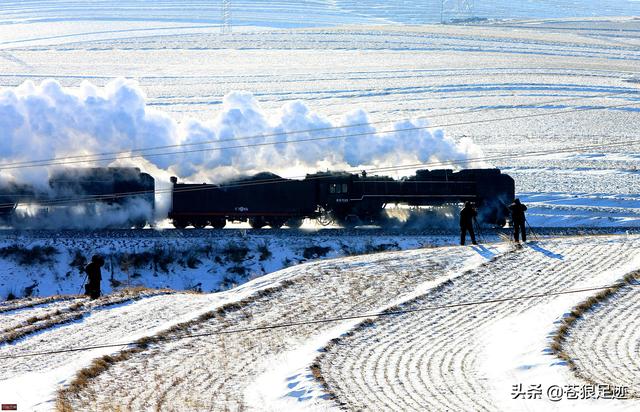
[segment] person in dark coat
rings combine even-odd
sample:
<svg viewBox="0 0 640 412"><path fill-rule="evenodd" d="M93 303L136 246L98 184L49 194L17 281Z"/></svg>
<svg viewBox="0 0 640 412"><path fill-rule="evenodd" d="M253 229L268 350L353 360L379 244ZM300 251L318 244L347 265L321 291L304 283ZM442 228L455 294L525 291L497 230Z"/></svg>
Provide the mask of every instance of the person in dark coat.
<svg viewBox="0 0 640 412"><path fill-rule="evenodd" d="M91 262L84 268L88 278L88 282L85 286L85 294L93 299L97 299L101 294L101 268L104 263L104 259L99 255L94 255Z"/></svg>
<svg viewBox="0 0 640 412"><path fill-rule="evenodd" d="M477 245L474 232L473 225L474 218L477 216L477 212L470 202L466 201L464 207L460 213L460 229L461 237L460 244L465 245L466 232L468 231L473 245Z"/></svg>
<svg viewBox="0 0 640 412"><path fill-rule="evenodd" d="M514 240L519 243L519 235L521 231L522 237L522 241L526 243L526 229L525 224L526 220L524 212L528 209L524 204L523 205L517 197L509 207L511 213L514 230Z"/></svg>

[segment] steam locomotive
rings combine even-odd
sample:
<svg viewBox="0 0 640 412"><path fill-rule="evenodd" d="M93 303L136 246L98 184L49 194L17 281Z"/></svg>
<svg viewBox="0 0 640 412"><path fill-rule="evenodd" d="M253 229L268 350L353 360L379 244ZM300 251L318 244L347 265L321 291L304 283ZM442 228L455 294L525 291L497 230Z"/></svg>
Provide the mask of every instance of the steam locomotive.
<svg viewBox="0 0 640 412"><path fill-rule="evenodd" d="M325 172L309 174L302 180L286 179L274 174L266 172L220 184L194 184L178 183L177 178L172 177L172 205L168 216L176 228L182 229L188 226L223 228L227 221L249 222L252 228L279 228L285 225L294 228L300 227L304 218L317 219L322 225L334 221L347 227L381 221L386 204L398 204L410 206L433 206L471 201L478 207L478 221L504 226L508 215L506 205L512 202L515 196L514 179L496 169L469 169L456 172L447 169L442 170L418 170L415 175L397 180L387 176L367 176L366 172L359 174L340 172Z"/></svg>
<svg viewBox="0 0 640 412"><path fill-rule="evenodd" d="M0 221L6 225L15 226L32 223L45 226L54 220L58 220L56 227L101 227L120 228L143 227L153 219L155 182L153 177L137 168L127 167L106 167L102 168L72 168L56 170L51 176L47 184L41 186L8 182L0 183ZM32 207L37 210L20 221L16 210L19 204ZM70 220L74 218L84 220L79 222L61 221L65 219ZM93 219L101 223L88 224Z"/></svg>
<svg viewBox="0 0 640 412"><path fill-rule="evenodd" d="M265 172L220 184L194 184L178 183L177 178L172 177L171 206L168 216L176 228L182 229L189 226L223 228L227 221L248 222L252 228L279 228L286 225L292 228L300 227L305 218L315 219L325 225L334 221L345 227L382 222L386 205L395 204L419 207L461 203L469 200L478 206L479 221L503 226L506 222L508 211L505 205L511 203L515 196L514 180L497 169L469 169L456 172L447 170L418 170L415 175L396 180L391 177L328 171L308 175L302 180L286 179L272 173ZM45 187L11 183L0 184L0 221L6 225L17 226L17 205L36 205L39 210L36 215L28 215L26 221L39 228L54 220L63 223L62 227L99 227L120 228L143 227L153 220L155 181L152 176L136 168L115 167L111 168L84 168L62 169L53 173ZM92 217L99 220L99 224L91 224ZM82 208L82 213L77 213L77 208Z"/></svg>

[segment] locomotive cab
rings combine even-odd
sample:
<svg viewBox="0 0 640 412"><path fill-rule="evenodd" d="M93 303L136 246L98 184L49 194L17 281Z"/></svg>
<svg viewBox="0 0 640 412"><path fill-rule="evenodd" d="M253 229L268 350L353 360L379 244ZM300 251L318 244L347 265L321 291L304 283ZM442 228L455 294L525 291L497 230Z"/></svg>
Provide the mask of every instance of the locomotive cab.
<svg viewBox="0 0 640 412"><path fill-rule="evenodd" d="M317 197L319 201L319 209L322 214L329 215L342 226L351 227L361 224L377 223L380 219L386 202L384 193L399 188L398 183L391 178L383 176L367 176L366 172L359 174L354 174L343 172L326 173L309 175L306 178L319 179Z"/></svg>
<svg viewBox="0 0 640 412"><path fill-rule="evenodd" d="M315 198L317 199L318 219L322 225L328 223L332 220L336 220L340 223L344 223L348 220L354 220L351 209L353 185L353 175L345 172L320 172L315 174L306 176L305 182L315 182L316 191Z"/></svg>

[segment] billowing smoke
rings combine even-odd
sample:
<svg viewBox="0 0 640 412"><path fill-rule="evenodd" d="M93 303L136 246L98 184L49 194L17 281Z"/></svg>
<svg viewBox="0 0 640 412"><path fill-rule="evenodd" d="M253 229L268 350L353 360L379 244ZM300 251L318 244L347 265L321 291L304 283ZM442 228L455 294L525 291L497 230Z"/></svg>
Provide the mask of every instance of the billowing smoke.
<svg viewBox="0 0 640 412"><path fill-rule="evenodd" d="M383 226L390 228L397 228L413 230L444 230L449 231L459 229L458 217L460 212L460 207L457 205L441 205L443 206L424 207L416 209L412 208L392 207L386 209L386 219Z"/></svg>
<svg viewBox="0 0 640 412"><path fill-rule="evenodd" d="M121 203L88 202L42 208L37 208L31 205L26 205L18 208L7 223L16 228L25 229L90 229L121 228L133 225L137 222L145 222L150 221L154 214L153 205L139 198L126 199Z"/></svg>
<svg viewBox="0 0 640 412"><path fill-rule="evenodd" d="M147 106L145 94L135 82L118 78L101 88L86 82L75 88L63 87L55 80L47 80L38 85L28 81L15 88L0 90L0 162L6 166L0 172L0 181L27 183L46 189L52 167L6 168L7 164L36 160L105 153L124 152L116 159L110 155L101 160L65 166L87 166L136 165L164 183L172 174L188 181L218 181L241 174L249 174L268 170L288 177L323 169L341 169L386 167L428 162L478 158L481 150L469 140L457 142L445 136L441 130L428 130L426 120L409 120L393 124L371 125L366 111L357 110L347 113L339 120L333 120L314 112L303 102L286 103L277 112L269 113L262 109L253 95L245 92L232 92L225 96L221 110L209 121L190 120L179 123L162 111ZM176 146L169 149L142 151L143 158L130 158L132 151L159 146ZM212 143L199 146L204 141Z"/></svg>
<svg viewBox="0 0 640 412"><path fill-rule="evenodd" d="M468 139L457 143L443 134L442 130L430 131L426 120L405 121L392 124L372 125L366 112L360 109L345 114L341 119L334 121L310 110L305 103L298 101L285 104L277 112L269 114L262 110L253 95L248 93L234 92L224 97L222 109L212 122L190 121L180 126L179 138L181 143L235 139L250 136L265 136L239 142L223 142L216 147L226 147L222 150L188 153L176 158L173 167L177 175L187 178L197 177L196 182L204 179L254 173L266 170L291 176L290 170L315 171L321 169L337 169L372 168L451 160L468 159L481 157L481 150ZM243 144L252 145L249 149L236 147ZM272 145L261 145L269 142L277 142ZM157 165L164 168L167 164Z"/></svg>

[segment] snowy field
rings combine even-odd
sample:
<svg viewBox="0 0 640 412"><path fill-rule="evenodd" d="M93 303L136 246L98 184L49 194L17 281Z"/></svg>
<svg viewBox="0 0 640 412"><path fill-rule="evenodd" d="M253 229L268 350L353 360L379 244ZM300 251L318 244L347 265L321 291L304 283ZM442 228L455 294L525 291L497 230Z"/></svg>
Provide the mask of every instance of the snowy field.
<svg viewBox="0 0 640 412"><path fill-rule="evenodd" d="M640 180L637 168L639 153L637 140L640 111L638 62L640 58L640 20L630 17L511 21L496 20L473 25L398 25L396 21L378 22L378 7L369 7L371 14L357 12L354 4L309 2L283 12L323 15L321 23L308 20L310 27L289 29L268 26L269 17L261 16L253 26L246 25L223 37L217 28L194 17L185 27L185 16L200 5L190 3L176 11L168 6L154 11L143 21L132 17L144 2L130 2L132 9L110 6L110 2L95 2L100 12L94 21L88 21L78 4L67 2L64 9L45 2L34 2L31 12L14 5L1 8L0 83L2 87L13 88L30 79L37 83L53 77L64 86L78 86L84 79L100 86L119 76L136 80L146 95L146 105L182 122L191 119L207 122L220 112L224 96L233 91L250 91L265 116L274 116L284 105L299 101L314 113L336 122L353 109L363 109L380 130L398 120L421 117L456 141L469 137L489 159L483 165L500 167L515 178L517 192L531 207L530 221L535 225L638 226L640 221ZM610 15L633 14L639 2L610 2ZM335 6L350 11L344 21L330 18ZM244 11L251 9L249 2L237 5L237 23L242 26ZM279 172L293 178L311 170L297 168ZM596 2L585 2L584 17L594 15ZM404 170L389 173L400 177L410 172ZM214 14L215 10L203 8L203 13ZM156 177L167 181L167 174Z"/></svg>
<svg viewBox="0 0 640 412"><path fill-rule="evenodd" d="M577 356L578 372L592 381L580 381L549 348L560 322L575 306L597 293L600 289L566 294L552 294L611 285L638 267L639 237L623 235L549 239L517 249L507 243L476 247L439 247L312 262L266 275L230 291L214 294L167 294L129 298L118 305L110 302L119 295L102 298L87 307L85 298L41 302L19 301L0 306L1 339L28 323L35 326L48 320L49 324L0 349L3 366L0 383L3 402L17 403L25 410L48 410L57 403L58 410L183 410L341 410L451 410L638 410L638 400L585 399L553 401L546 395L549 386L585 385L589 382L629 388L627 397L637 394L637 316L629 315L637 279L600 304L571 329L562 349ZM542 385L542 399L513 399L516 386ZM17 355L110 344L115 346L13 359ZM72 312L79 317L70 323L56 318L80 301L86 305ZM390 307L392 311L418 311L387 316L375 316ZM151 336L139 349L125 343ZM105 354L104 362L90 363Z"/></svg>
<svg viewBox="0 0 640 412"><path fill-rule="evenodd" d="M224 231L216 230L166 231L144 230L97 231L90 233L83 231L0 231L0 301L15 297L42 297L82 293L86 274L83 269L95 253L104 257L102 292L108 294L125 288L134 287L195 291L211 293L229 289L253 279L278 270L313 260L453 244L457 242L456 234L445 231L438 235L397 231L361 230L347 231L338 229L318 231L281 230L276 233L266 230L248 230Z"/></svg>
<svg viewBox="0 0 640 412"><path fill-rule="evenodd" d="M0 3L0 137L21 121L16 114L31 104L34 135L56 135L55 145L39 139L0 140L0 163L75 154L78 147L93 153L122 149L83 133L85 124L98 135L131 134L120 106L145 116L151 127L128 148L172 143L167 133L188 130L185 141L202 140L217 127L240 124L238 137L271 129L253 127L268 120L283 130L352 124L364 119L381 131L398 124L429 125L451 140L445 155L483 153L478 165L498 167L515 178L517 195L530 207L527 219L545 235L519 249L492 233L483 246L459 247L450 227L441 234L374 231L282 231L276 234L237 230L108 232L2 231L0 246L0 403L16 403L20 410L391 410L639 411L638 278L623 278L639 268L640 228L640 17L640 1L476 1L473 11L456 9L459 2L321 0L231 3L232 34L220 35L220 2L32 0ZM351 138L350 146L334 141L291 149L294 159L259 150L232 150L229 157L192 156L187 167L144 159L134 162L166 184L171 173L200 182L229 160L236 172L266 166L286 177L350 165L344 147L368 150L367 144ZM117 132L109 134L81 107L65 106L76 89L90 96L110 94ZM102 282L107 295L93 302L77 294L84 274L78 270L94 252L108 256ZM386 166L418 156L436 132L381 141ZM588 387L626 388L629 399L578 399ZM54 120L37 98L47 95L69 110ZM553 402L547 389L557 386L566 391L562 400ZM602 287L625 281L604 299L596 298ZM412 172L405 168L387 173L397 178ZM20 173L26 179L42 177L31 169ZM540 399L525 399L534 394L540 384Z"/></svg>

